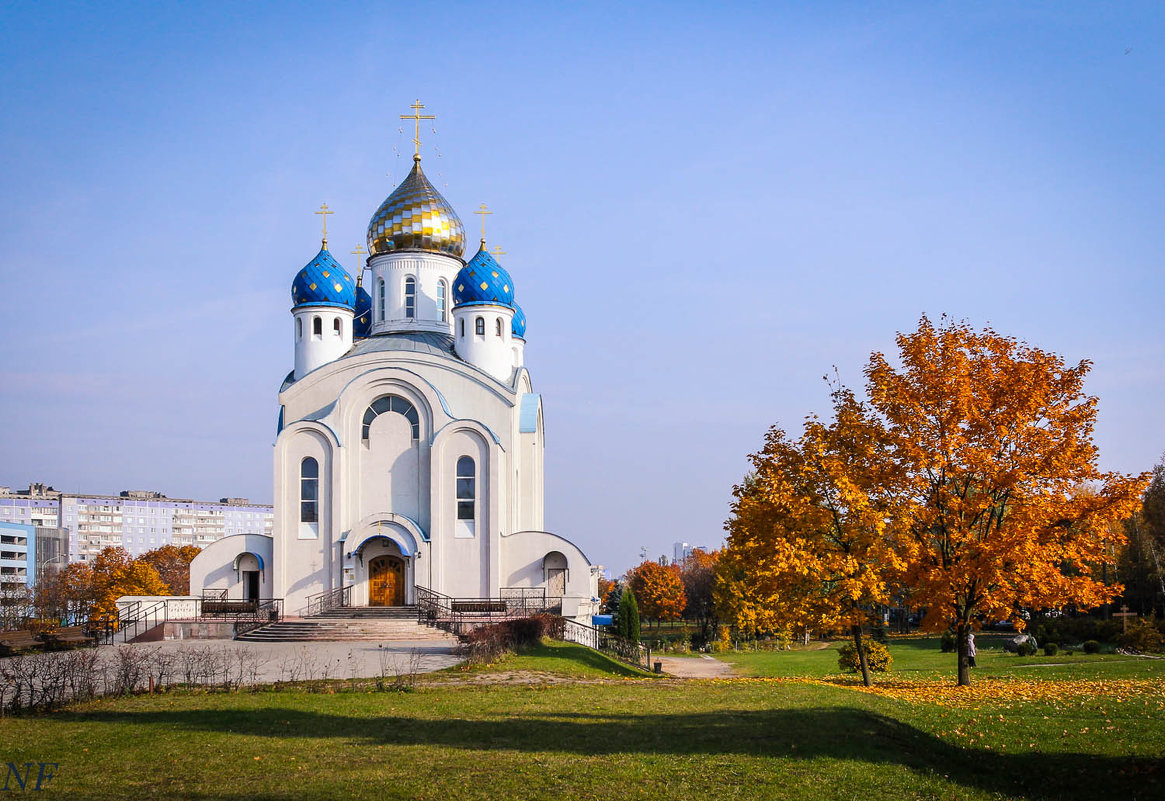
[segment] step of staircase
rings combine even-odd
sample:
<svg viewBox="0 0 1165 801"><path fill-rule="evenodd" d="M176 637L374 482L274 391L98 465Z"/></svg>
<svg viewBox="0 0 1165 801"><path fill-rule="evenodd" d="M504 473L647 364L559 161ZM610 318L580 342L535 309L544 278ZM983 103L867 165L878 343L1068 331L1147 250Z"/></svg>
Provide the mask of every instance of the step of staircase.
<svg viewBox="0 0 1165 801"><path fill-rule="evenodd" d="M444 631L419 624L414 620L372 619L313 619L287 620L267 625L238 636L238 640L254 642L362 641L367 642L411 641L455 642L455 638Z"/></svg>
<svg viewBox="0 0 1165 801"><path fill-rule="evenodd" d="M416 606L396 606L394 607L337 607L312 616L308 619L316 620L325 619L347 619L354 620L358 619L393 620L417 620L418 613Z"/></svg>

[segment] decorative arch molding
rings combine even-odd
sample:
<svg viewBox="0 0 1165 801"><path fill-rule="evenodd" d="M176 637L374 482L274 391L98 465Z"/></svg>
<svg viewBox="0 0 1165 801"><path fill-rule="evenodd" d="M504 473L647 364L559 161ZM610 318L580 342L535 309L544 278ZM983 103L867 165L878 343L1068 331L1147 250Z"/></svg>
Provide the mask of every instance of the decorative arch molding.
<svg viewBox="0 0 1165 801"><path fill-rule="evenodd" d="M449 415L446 401L431 383L411 371L395 368L382 368L362 375L347 384L341 392L340 399L341 416L335 422L344 432L353 431L354 441L359 442L363 426L364 414L371 404L381 397L392 395L400 397L412 404L419 416L419 442L430 443L439 423L437 408Z"/></svg>
<svg viewBox="0 0 1165 801"><path fill-rule="evenodd" d="M265 563L262 555L253 551L244 551L237 554L233 562L233 568L236 572L240 570L240 565L243 559L248 556L253 556L257 561L260 572L265 569Z"/></svg>
<svg viewBox="0 0 1165 801"><path fill-rule="evenodd" d="M455 419L446 424L434 434L433 441L435 446L440 438L441 440L450 434L463 431L474 434L482 438L483 442L490 440L504 453L505 449L497 435L488 427L478 421L466 419Z"/></svg>
<svg viewBox="0 0 1165 801"><path fill-rule="evenodd" d="M301 433L312 436L319 440L322 445L329 449L338 448L342 446L341 440L337 433L328 425L320 421L300 420L285 427L281 437L286 441Z"/></svg>
<svg viewBox="0 0 1165 801"><path fill-rule="evenodd" d="M419 551L421 543L429 541L429 536L417 521L400 514L389 512L377 512L365 517L344 535L345 551L354 554L370 540L382 536L395 541L405 555L414 555Z"/></svg>
<svg viewBox="0 0 1165 801"><path fill-rule="evenodd" d="M502 534L503 538L520 538L524 535L541 535L553 538L564 544L556 548L565 554L571 551L576 552L587 565L591 564L590 560L578 546L564 537L553 532L532 530L522 530Z"/></svg>

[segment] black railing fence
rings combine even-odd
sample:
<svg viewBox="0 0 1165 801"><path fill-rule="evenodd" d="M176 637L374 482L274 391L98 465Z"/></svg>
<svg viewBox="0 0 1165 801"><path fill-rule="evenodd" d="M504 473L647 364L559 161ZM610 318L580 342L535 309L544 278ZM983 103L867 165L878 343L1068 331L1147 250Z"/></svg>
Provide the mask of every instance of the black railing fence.
<svg viewBox="0 0 1165 801"><path fill-rule="evenodd" d="M306 604L302 611L302 617L310 617L322 614L333 609L351 606L352 589L354 585L348 585L309 596Z"/></svg>
<svg viewBox="0 0 1165 801"><path fill-rule="evenodd" d="M561 598L547 599L544 589L532 588L501 589L500 598L454 598L417 585L416 591L418 622L445 630L461 638L477 626L538 614L559 614L561 610ZM645 669L650 669L650 650L640 644L568 618L562 618L564 626L554 627L555 635L565 641L577 643L594 649L625 663Z"/></svg>

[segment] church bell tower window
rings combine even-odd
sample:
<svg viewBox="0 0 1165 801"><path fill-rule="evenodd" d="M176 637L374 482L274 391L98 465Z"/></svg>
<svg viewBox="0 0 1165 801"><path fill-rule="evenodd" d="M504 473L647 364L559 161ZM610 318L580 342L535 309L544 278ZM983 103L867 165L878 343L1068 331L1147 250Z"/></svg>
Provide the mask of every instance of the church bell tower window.
<svg viewBox="0 0 1165 801"><path fill-rule="evenodd" d="M414 278L410 276L405 278L404 289L405 317L411 319L416 317L416 282Z"/></svg>
<svg viewBox="0 0 1165 801"><path fill-rule="evenodd" d="M495 321L495 332L497 337L503 337L503 327L501 318L497 318Z"/></svg>
<svg viewBox="0 0 1165 801"><path fill-rule="evenodd" d="M385 283L384 279L379 279L377 287L377 316L379 321L383 322L385 319L386 302Z"/></svg>
<svg viewBox="0 0 1165 801"><path fill-rule="evenodd" d="M481 336L485 336L485 318L478 316L475 321L475 334Z"/></svg>
<svg viewBox="0 0 1165 801"><path fill-rule="evenodd" d="M446 283L443 279L438 281L437 294L437 306L438 316L441 321L445 322L447 318L447 287Z"/></svg>
<svg viewBox="0 0 1165 801"><path fill-rule="evenodd" d="M313 336L318 337L322 337L322 319L318 316L313 316Z"/></svg>

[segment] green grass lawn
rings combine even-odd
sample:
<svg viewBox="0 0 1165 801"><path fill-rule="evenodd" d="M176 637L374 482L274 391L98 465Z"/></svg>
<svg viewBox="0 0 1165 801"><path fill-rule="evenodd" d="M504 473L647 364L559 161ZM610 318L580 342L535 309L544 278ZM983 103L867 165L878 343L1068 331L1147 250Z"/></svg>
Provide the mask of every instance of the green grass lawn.
<svg viewBox="0 0 1165 801"><path fill-rule="evenodd" d="M1053 658L1040 653L1030 657L1021 657L1003 652L1001 643L1011 635L982 634L976 637L978 667L972 671L972 681L997 678L1052 679L1131 678L1165 678L1165 661L1112 654L1087 655L1077 650L1071 657L1061 653ZM742 676L819 677L838 674L837 655L838 642L829 647L786 651L726 653L716 654L717 658L732 663L737 673ZM901 678L954 681L956 666L955 653L941 653L939 636L890 637L888 647L893 658L892 675Z"/></svg>
<svg viewBox="0 0 1165 801"><path fill-rule="evenodd" d="M1125 682L1118 694L1096 682L1094 692L1021 704L984 701L952 706L871 694L845 686L773 678L684 682L631 677L628 670L571 646L552 645L476 671L549 671L587 681L562 684L470 684L422 684L416 691L312 693L302 689L233 693L174 693L91 702L60 713L0 720L0 762L59 762L59 772L45 797L117 798L618 799L955 799L1147 799L1164 797L1165 698L1160 681ZM779 659L792 658L810 675L831 658L826 651L740 655L737 664L761 672L793 669ZM922 644L905 649L890 646L922 675L939 667ZM1104 660L1072 665L1072 670L1108 669Z"/></svg>

